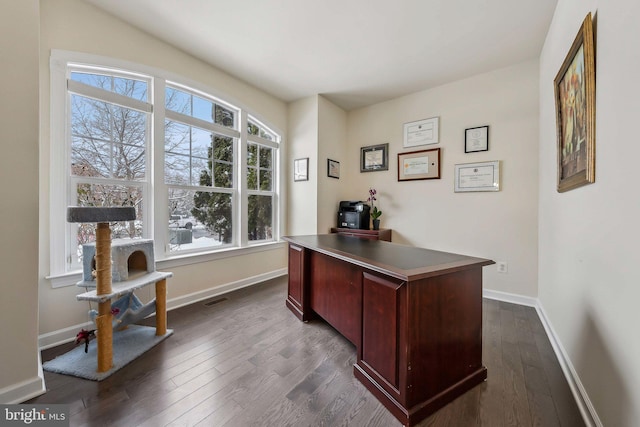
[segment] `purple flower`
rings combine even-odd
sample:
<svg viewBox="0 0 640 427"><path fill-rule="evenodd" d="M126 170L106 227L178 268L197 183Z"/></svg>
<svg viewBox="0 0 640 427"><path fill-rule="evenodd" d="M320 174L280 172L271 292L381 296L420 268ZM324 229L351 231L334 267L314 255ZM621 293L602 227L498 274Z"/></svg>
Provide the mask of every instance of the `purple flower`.
<svg viewBox="0 0 640 427"><path fill-rule="evenodd" d="M374 196L378 193L377 192L375 189L371 188L369 190L369 197L367 200L368 202L372 202L377 200L378 199Z"/></svg>
<svg viewBox="0 0 640 427"><path fill-rule="evenodd" d="M377 207L378 206L374 206L374 202L378 199L375 197L377 193L377 190L373 188L369 188L369 197L367 200L370 204L372 210L371 212L371 216L374 220L379 218L382 214L382 210L381 212Z"/></svg>

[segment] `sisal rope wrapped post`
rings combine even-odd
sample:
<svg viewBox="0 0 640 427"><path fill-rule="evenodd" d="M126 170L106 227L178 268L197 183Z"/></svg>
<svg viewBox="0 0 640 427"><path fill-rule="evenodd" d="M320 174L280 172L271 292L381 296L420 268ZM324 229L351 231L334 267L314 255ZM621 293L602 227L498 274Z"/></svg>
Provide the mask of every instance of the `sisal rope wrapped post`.
<svg viewBox="0 0 640 427"><path fill-rule="evenodd" d="M102 222L97 224L96 237L96 248L95 252L96 268L97 295L102 295L112 293L112 277L111 254L111 231L108 222Z"/></svg>
<svg viewBox="0 0 640 427"><path fill-rule="evenodd" d="M95 255L96 265L96 291L97 295L111 294L112 290L111 242L111 230L108 222L97 224L96 237L96 251ZM99 315L96 319L98 331L97 336L99 352L97 356L98 372L105 372L111 369L113 364L112 359L113 354L112 341L113 334L111 306L111 299L103 302L99 303Z"/></svg>
<svg viewBox="0 0 640 427"><path fill-rule="evenodd" d="M162 336L166 334L167 330L166 298L167 293L166 288L166 279L158 281L155 285L156 297L156 336Z"/></svg>
<svg viewBox="0 0 640 427"><path fill-rule="evenodd" d="M97 328L97 343L98 347L97 358L97 372L107 372L113 367L113 345L112 341L113 337L112 320L111 314L107 315L98 315L95 320ZM101 303L100 305L109 304L109 300L105 303Z"/></svg>

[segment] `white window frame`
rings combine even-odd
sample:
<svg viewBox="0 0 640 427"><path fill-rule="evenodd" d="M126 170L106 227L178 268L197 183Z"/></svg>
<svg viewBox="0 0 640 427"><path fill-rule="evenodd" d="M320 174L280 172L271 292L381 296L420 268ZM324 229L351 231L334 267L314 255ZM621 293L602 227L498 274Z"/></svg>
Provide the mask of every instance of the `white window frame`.
<svg viewBox="0 0 640 427"><path fill-rule="evenodd" d="M273 235L275 239L279 234L277 217L277 208L279 204L278 190L279 186L279 176L277 166L279 163L279 156L280 136L267 126L253 116L249 115L248 120L256 124L261 128L265 129L274 136L274 140L270 140L256 135L247 135L247 144L252 143L261 146L268 147L273 149L272 167L272 190L250 190L246 187L247 196L256 195L265 195L272 196L272 217ZM264 240L248 241L248 234L244 232L244 236L247 240L246 244L251 245L260 244L270 240ZM259 174L259 156L258 154L257 164L258 176ZM247 172L247 165L245 165L243 174ZM248 221L248 212L245 216L246 221ZM245 153L247 147L245 145Z"/></svg>
<svg viewBox="0 0 640 427"><path fill-rule="evenodd" d="M283 213L280 209L281 132L257 119L237 102L200 83L160 70L125 61L88 54L57 50L52 50L50 61L50 118L49 225L49 278L53 287L72 285L79 278L81 271L68 269L66 255L70 237L66 223L66 212L70 186L70 146L69 142L70 98L67 87L68 69L69 64L123 71L123 77L148 76L151 80L149 90L152 109L150 136L151 143L147 152L147 193L144 204L144 238L154 238L156 260L169 267L185 265L265 250L269 250L270 245L280 244L280 224ZM233 221L233 245L218 249L209 247L203 251L188 251L168 252L168 228L162 225L168 224L168 185L164 183L164 119L169 119L177 113L164 110L165 88L168 85L185 88L208 97L239 112L234 119L238 125L235 130L192 117L188 117L195 125L227 135L231 132L239 141L235 145L234 160L237 181L231 191L236 199ZM247 196L254 193L248 191L245 177L247 145L248 140L274 148L273 240L248 242L247 229ZM253 135L248 135L247 124L249 117L276 135L277 141L272 141ZM72 89L92 91L91 86L76 82L72 84ZM113 94L116 101L120 95Z"/></svg>
<svg viewBox="0 0 640 427"><path fill-rule="evenodd" d="M233 150L234 166L238 164L239 145L242 145L241 133L238 129L243 122L238 118L242 115L242 110L222 100L201 91L173 81L166 81L165 87L174 88L188 94L198 96L233 111L234 115L234 127L227 127L177 112L166 109L163 121L168 120L188 126L206 130L225 137L230 137L234 139ZM229 188L223 187L205 187L194 185L166 184L164 174L162 176L162 181L167 194L169 187L189 191L205 191L219 193L226 193L231 195L232 211L232 242L218 246L201 249L187 249L171 251L168 240L165 246L165 253L169 256L198 253L205 251L214 251L243 246L240 242L237 232L242 228L236 224L243 219L239 216L240 206L243 202L239 197L238 182L244 180L236 166L234 173L233 185ZM163 137L162 141L163 147L165 142Z"/></svg>

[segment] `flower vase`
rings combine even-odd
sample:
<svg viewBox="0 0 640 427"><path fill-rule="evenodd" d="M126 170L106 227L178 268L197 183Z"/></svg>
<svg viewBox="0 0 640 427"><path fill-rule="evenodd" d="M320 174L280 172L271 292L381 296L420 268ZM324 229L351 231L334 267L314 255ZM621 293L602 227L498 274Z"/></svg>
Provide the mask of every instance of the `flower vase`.
<svg viewBox="0 0 640 427"><path fill-rule="evenodd" d="M374 219L373 221L372 219L373 225L373 230L379 230L380 223L380 219Z"/></svg>

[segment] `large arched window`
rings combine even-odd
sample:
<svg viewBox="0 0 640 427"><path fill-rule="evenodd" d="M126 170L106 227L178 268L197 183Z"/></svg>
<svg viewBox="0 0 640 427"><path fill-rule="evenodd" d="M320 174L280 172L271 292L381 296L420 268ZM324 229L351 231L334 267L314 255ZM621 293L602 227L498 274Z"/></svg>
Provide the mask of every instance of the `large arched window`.
<svg viewBox="0 0 640 427"><path fill-rule="evenodd" d="M157 259L233 250L278 240L278 174L280 135L247 111L199 87L182 83L178 77L167 78L166 73L102 58L66 52L53 52L51 63L51 185L50 190L51 276L62 275L81 269L81 245L95 239L95 224L68 224L65 219L66 206L135 206L136 220L112 225L113 238L153 238L156 242Z"/></svg>

